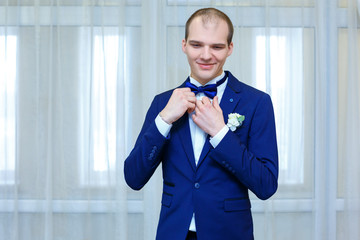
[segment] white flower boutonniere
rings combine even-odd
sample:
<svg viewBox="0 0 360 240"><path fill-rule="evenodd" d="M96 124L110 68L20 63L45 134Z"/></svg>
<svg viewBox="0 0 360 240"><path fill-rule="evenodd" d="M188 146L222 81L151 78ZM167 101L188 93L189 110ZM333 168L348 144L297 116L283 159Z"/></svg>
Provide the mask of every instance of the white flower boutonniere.
<svg viewBox="0 0 360 240"><path fill-rule="evenodd" d="M228 115L228 121L227 125L230 129L231 131L235 131L237 127L240 127L243 123L244 119L245 121L245 116L237 113L232 113Z"/></svg>

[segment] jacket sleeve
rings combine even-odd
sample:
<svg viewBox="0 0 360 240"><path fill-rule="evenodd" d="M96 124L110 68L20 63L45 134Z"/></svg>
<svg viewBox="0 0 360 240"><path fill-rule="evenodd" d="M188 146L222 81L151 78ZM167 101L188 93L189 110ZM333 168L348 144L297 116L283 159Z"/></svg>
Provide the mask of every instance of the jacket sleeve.
<svg viewBox="0 0 360 240"><path fill-rule="evenodd" d="M209 155L210 158L216 161L231 173L244 185L254 193L259 198L264 200L269 198L276 192L278 184L278 156L274 114L273 107L269 95L264 94L261 98L256 106L254 113L252 117L247 138L247 143L242 142L239 137L235 132L229 131L218 145Z"/></svg>
<svg viewBox="0 0 360 240"><path fill-rule="evenodd" d="M155 97L146 115L146 117L140 133L133 149L129 155L126 159L124 163L124 172L125 180L129 187L135 190L139 190L146 184L153 174L161 161L161 152L163 147L166 142L166 138L160 133L155 123L155 119L159 112L158 102L158 98Z"/></svg>

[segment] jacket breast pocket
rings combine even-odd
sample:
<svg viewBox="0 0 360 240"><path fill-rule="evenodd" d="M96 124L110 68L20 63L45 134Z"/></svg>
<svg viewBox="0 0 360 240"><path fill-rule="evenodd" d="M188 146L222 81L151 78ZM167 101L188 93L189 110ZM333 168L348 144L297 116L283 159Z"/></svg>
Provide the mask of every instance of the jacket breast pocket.
<svg viewBox="0 0 360 240"><path fill-rule="evenodd" d="M251 208L251 204L249 199L242 199L238 198L240 199L226 199L224 202L224 210L225 212L240 211L247 210Z"/></svg>

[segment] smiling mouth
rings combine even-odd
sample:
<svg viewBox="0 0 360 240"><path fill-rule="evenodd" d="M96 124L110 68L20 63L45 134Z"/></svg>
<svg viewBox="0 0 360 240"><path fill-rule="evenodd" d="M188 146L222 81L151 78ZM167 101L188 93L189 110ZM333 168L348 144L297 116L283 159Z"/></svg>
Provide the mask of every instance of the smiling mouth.
<svg viewBox="0 0 360 240"><path fill-rule="evenodd" d="M216 64L214 63L209 63L211 64L205 63L198 63L198 65L199 65L201 69L210 69Z"/></svg>

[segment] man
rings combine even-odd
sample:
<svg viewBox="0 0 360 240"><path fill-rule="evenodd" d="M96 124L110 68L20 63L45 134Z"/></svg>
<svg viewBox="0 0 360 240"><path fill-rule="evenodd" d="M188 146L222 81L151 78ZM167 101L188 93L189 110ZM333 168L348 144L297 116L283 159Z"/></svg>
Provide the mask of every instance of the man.
<svg viewBox="0 0 360 240"><path fill-rule="evenodd" d="M252 191L261 199L267 199L277 191L278 159L273 108L270 98L267 94L241 83L229 72L222 71L224 63L233 50L232 36L233 26L229 18L219 10L211 8L197 10L187 21L185 38L182 42L182 49L187 56L191 71L189 78L178 88L163 93L155 97L149 109L143 126L134 148L125 161L124 170L127 185L136 190L141 189L148 181L160 163L162 163L163 179L163 190L161 210L156 239L167 240L180 240L189 239L212 240L253 239L253 227L248 190Z"/></svg>

